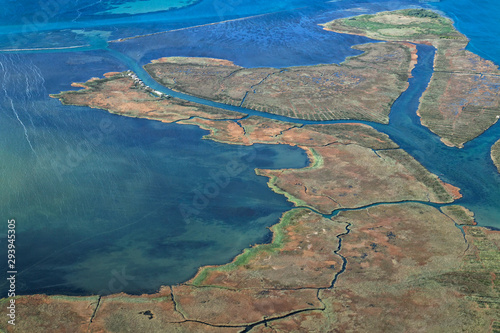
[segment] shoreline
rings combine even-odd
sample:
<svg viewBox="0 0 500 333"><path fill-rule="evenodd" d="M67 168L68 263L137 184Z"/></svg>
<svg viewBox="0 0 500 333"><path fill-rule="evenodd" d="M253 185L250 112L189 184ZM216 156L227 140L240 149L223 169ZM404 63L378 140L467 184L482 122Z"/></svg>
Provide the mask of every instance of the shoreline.
<svg viewBox="0 0 500 333"><path fill-rule="evenodd" d="M452 75L467 74L481 76L491 74L494 78L500 73L496 64L473 53L465 50L470 40L458 31L451 20L433 11L421 10L424 18L436 16L436 26L441 26L442 31L435 32L431 29L412 33L417 36L405 37L401 30L413 26L401 18L419 21L416 17L405 16L409 9L394 11L385 11L367 15L360 15L334 20L320 25L324 30L342 34L358 35L376 40L413 43L431 45L436 48L436 55L434 59L432 77L426 89L420 98L420 103L417 114L420 119L421 124L440 137L442 143L450 147L463 148L465 144L480 136L498 121L489 113L494 113L494 106L486 108L486 105L500 103L498 99L493 101L481 95L464 96L467 102L457 111L459 116L452 116L448 110L454 105L448 105L450 97L458 91L469 90L476 83L462 82L463 87L452 87L459 85L461 81ZM467 131L470 122L474 122L474 114L466 109L470 103L472 108L484 109L481 114L477 115L479 127L477 131ZM487 91L493 88L479 82L477 88ZM440 106L441 115L435 117L428 109L436 110ZM451 86L442 91L443 80ZM347 23L349 19L355 22L361 18L361 23ZM445 130L450 127L454 129L447 135ZM387 27L378 26L382 21ZM436 104L431 108L432 103Z"/></svg>
<svg viewBox="0 0 500 333"><path fill-rule="evenodd" d="M284 212L276 223L269 227L272 233L271 242L251 245L225 264L200 266L192 278L176 285L162 285L156 292L138 295L122 293L108 295L76 296L33 294L18 297L19 302L33 300L36 311L39 299L42 305L58 303L81 306L88 302L87 310L92 310L87 330L110 323L105 321L111 315L113 319L121 318L126 328L133 315L151 316L145 322L151 326L159 321L171 328L176 325L195 331L190 325L202 325L206 332L236 329L242 332L265 326L279 332L273 325L281 323L286 332L289 318L299 326L321 321L323 316L333 324L353 322L367 318L365 322L387 325L383 320L376 322L385 305L389 311L403 309L402 313L415 313L439 317L439 321L449 325L450 318L440 316L440 305L454 313L467 305L466 321L475 314L474 302L485 305L486 297L474 289L477 276L466 270L474 268L475 255L495 287L494 260L480 262L489 235L495 241L500 232L470 223L473 213L454 202L461 197L460 189L443 181L424 167L385 134L367 125L353 123L330 125L292 125L276 120L245 116L240 119L222 119L215 113L213 120L193 115L187 119L162 119L140 111L133 115L105 109L95 105L81 105L123 116L196 126L210 132L202 138L226 144L244 145L263 144L281 144L294 145L304 150L309 158L308 166L298 169L254 169L256 175L268 177L268 188L284 196L296 206ZM386 184L404 198L404 187L411 187L410 195L427 195L428 203L415 201L383 202ZM285 184L298 186L304 194L301 198L290 190L280 188L277 181L288 173L293 175L284 179ZM357 192L356 183L334 183L340 179L350 178L351 172L360 178L361 191ZM326 176L314 182L300 175L320 170ZM402 183L385 183L375 177L388 178L401 174ZM351 149L353 155L371 168L367 172L349 158ZM304 284L298 286L290 272L302 277L304 269L312 279L297 279ZM325 191L327 181L335 184L338 197ZM329 200L340 206L328 216L320 212L333 205ZM371 200L375 203L356 208L354 200ZM389 169L388 177L380 170L393 164L400 168ZM82 83L73 85L89 92L92 88ZM347 163L344 174L334 167L343 163ZM50 96L64 102L64 92ZM331 283L326 287L324 275L330 276ZM368 198L346 200L359 194ZM110 78L117 73L109 72L104 77ZM460 300L456 308L453 302L454 297ZM303 219L292 220L301 213ZM423 322L433 325L432 318ZM345 208L342 200L352 205ZM472 295L467 295L468 288L472 288ZM325 199L328 205L318 199L312 197ZM391 294L391 287L399 291ZM424 290L428 281L430 290Z"/></svg>
<svg viewBox="0 0 500 333"><path fill-rule="evenodd" d="M153 36L163 34L193 29L209 26L228 23L231 22L240 21L260 17L269 15L275 13L263 13L265 14L260 14L247 17L240 18L209 23L193 26L164 31L141 35L126 37L121 38L109 41L109 43L118 43L134 39Z"/></svg>
<svg viewBox="0 0 500 333"><path fill-rule="evenodd" d="M215 128L197 121L195 116L188 121L182 119L178 121L170 121L159 119L151 118L147 116L135 116L137 118L160 121L167 123L176 123L190 125L195 125L201 129L207 130L211 132L203 137L223 144L250 145L255 143L266 144L284 144L295 145L306 151L309 159L309 165L300 169L291 169L295 172L305 172L321 168L325 163L322 155L315 151L313 147L304 146L299 143L283 142L278 141L272 142L268 142L264 139L258 139L245 142L241 140L248 135L245 134L234 141L221 140ZM319 210L273 184L273 176L263 174L265 169L256 169L255 171L258 176L263 176L269 179L267 183L270 190L285 196L289 201L297 206L283 213L282 218L269 228L280 228L286 214L299 210L306 209L314 212ZM228 266L234 267L238 261L247 256L249 250L252 254L259 246L272 245L276 234L273 233L273 240L269 243L258 244L252 247L244 249L229 262L221 265L208 265L200 267L193 277L178 285L196 285L204 271L218 268ZM457 200L461 195L458 189L451 185L443 182L439 179L440 183L454 198L451 202ZM156 292L138 295L136 294L124 294L132 296L158 296L163 294L167 289L173 287L168 285L162 285ZM368 130L376 131L371 127L366 125L354 123L341 124L343 125L359 127L364 127ZM93 89L83 83L76 83L74 86L85 88L83 91ZM385 202L380 205L398 205L405 204L404 202ZM131 116L118 113L112 110L105 110L110 113L129 117ZM104 78L109 79L115 72L105 73ZM223 123L232 124L232 120L221 120L216 123ZM352 210L363 209L363 205L358 207L344 207ZM283 125L286 123L276 120L271 121L279 125ZM61 99L64 104L64 100L59 97L56 94L50 97ZM89 80L91 82L104 79L94 78ZM103 109L102 107L94 106L89 107L97 109ZM290 128L301 129L305 127L292 127ZM269 119L261 118L265 123ZM290 169L278 169L282 172ZM321 126L333 126L331 125L318 125ZM89 106L83 103L81 106ZM69 102L68 105L74 105ZM331 214L331 211L325 214Z"/></svg>
<svg viewBox="0 0 500 333"><path fill-rule="evenodd" d="M165 57L154 60L141 67L153 80L174 92L216 103L239 107L273 116L290 118L295 121L314 122L318 123L341 120L350 121L365 121L385 125L389 124L389 115L393 104L409 87L408 80L417 61L416 46L409 43L388 41L384 43L366 43L352 46L363 52L359 55L348 57L341 63L323 63L309 66L265 67L245 68L225 59L198 57ZM321 85L323 97L304 95L305 103L290 95L287 86L283 83L283 92L277 96L272 85L281 82L281 80L295 84L299 81L304 92ZM214 71L219 69L227 74L220 83L220 77L212 75L208 79L211 84L207 92L200 85L197 71ZM354 107L345 100L349 94L360 94L363 88L368 89L370 101L365 101ZM404 66L400 71L386 64L387 59L380 60L376 55L382 52L395 52L398 56L398 66ZM166 70L180 71L188 65L194 68L194 75L181 75L165 82L162 72ZM321 82L310 81L301 81L304 77L303 72L311 71L319 77ZM255 81L253 85L241 83L239 78L234 78L242 73ZM370 70L372 65L371 61L381 61L381 70ZM403 69L408 74L405 80L401 79ZM210 91L210 89L220 89L217 84L222 87L222 91ZM206 95L211 93L217 94L212 98ZM238 96L242 91L247 91L245 95ZM342 90L339 81L346 86ZM273 96L267 91L271 87ZM332 91L327 95L323 90ZM263 71L267 76L261 77Z"/></svg>
<svg viewBox="0 0 500 333"><path fill-rule="evenodd" d="M492 160L496 167L499 173L500 173L500 139L492 146L490 155Z"/></svg>
<svg viewBox="0 0 500 333"><path fill-rule="evenodd" d="M63 47L42 48L30 48L10 49L0 49L0 53L29 51L43 51L48 50L46 51L55 50L59 50L72 49L88 47L92 46L89 44L84 44L86 45L71 46Z"/></svg>

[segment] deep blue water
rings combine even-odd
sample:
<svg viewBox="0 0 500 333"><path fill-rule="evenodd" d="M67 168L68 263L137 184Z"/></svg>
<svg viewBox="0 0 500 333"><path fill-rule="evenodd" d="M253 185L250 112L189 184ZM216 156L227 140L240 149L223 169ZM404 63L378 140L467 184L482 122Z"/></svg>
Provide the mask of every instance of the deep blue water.
<svg viewBox="0 0 500 333"><path fill-rule="evenodd" d="M129 68L141 74L147 83L161 90L139 66L161 56L203 56L225 58L247 67L308 65L341 62L348 56L358 54L351 46L371 41L366 38L325 32L317 25L335 18L412 6L433 6L455 20L457 28L471 39L470 50L500 64L498 23L499 4L444 0L440 3L423 4L417 1L320 1L288 0L284 1L202 0L182 9L159 12L152 6L152 13L136 15L104 13L120 2L107 3L80 0L50 11L35 2L5 2L0 29L0 49L84 46L65 50L26 50L0 54L0 113L1 169L0 214L5 219L15 217L18 222L18 293L80 294L124 292L138 293L155 291L160 285L182 282L191 277L199 266L227 262L249 244L269 241L267 227L277 222L280 215L291 207L283 197L267 189L265 178L256 176L252 168L301 168L308 162L304 152L293 147L258 145L247 147L220 144L201 139L206 132L193 127L115 116L101 110L62 105L47 95L72 88L69 83ZM409 88L393 106L390 125L370 124L388 135L428 168L444 180L462 188L464 199L458 201L474 211L480 224L500 227L500 178L489 157L489 148L500 136L500 124L496 125L460 150L443 146L437 137L421 126L415 113L419 98L432 73L432 48L419 46L420 61ZM115 43L108 40L182 28L186 29ZM247 166L227 179L220 171L240 162ZM204 24L227 21L213 26Z"/></svg>
<svg viewBox="0 0 500 333"><path fill-rule="evenodd" d="M494 61L498 66L500 57L500 45L498 42L498 36L500 36L500 26L498 23L500 20L500 2L483 0L474 1L462 0L443 0L440 2L432 4L432 7L443 12L453 20L456 28L470 39L470 43L467 49L487 59Z"/></svg>

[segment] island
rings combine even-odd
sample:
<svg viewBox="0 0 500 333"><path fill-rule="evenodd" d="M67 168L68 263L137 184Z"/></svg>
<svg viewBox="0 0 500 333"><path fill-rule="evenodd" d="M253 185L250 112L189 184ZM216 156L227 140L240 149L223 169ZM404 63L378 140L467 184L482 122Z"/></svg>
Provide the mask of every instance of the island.
<svg viewBox="0 0 500 333"><path fill-rule="evenodd" d="M170 89L214 101L298 119L319 120L356 119L387 123L391 105L408 86L407 81L414 64L416 50L415 46L407 43L386 42L359 45L354 48L364 52L361 55L349 58L341 65L331 64L304 67L274 68L244 68L236 65L229 61L218 59L173 57L157 59L144 67L152 77Z"/></svg>
<svg viewBox="0 0 500 333"><path fill-rule="evenodd" d="M433 11L421 9L408 9L360 16L335 20L323 25L326 30L342 33L361 35L380 40L389 41L403 41L433 45L437 49L434 64L434 71L430 84L422 97L418 113L421 118L422 124L441 137L445 144L458 147L480 135L500 118L500 72L495 64L465 49L468 43L467 37L458 32L453 26L452 21L439 15Z"/></svg>
<svg viewBox="0 0 500 333"><path fill-rule="evenodd" d="M205 138L227 144L252 145L257 143L294 145L304 149L309 157L310 164L303 169L255 170L257 174L266 177L270 189L285 196L296 206L284 213L271 229L273 236L271 243L252 245L226 265L201 267L192 279L178 285L161 287L155 294L135 295L117 294L82 297L31 295L17 297L17 315L21 318L14 328L0 320L0 329L10 332L262 332L393 332L416 331L443 332L494 332L500 330L500 286L497 275L500 270L500 232L476 225L473 212L453 202L461 197L460 190L430 172L386 135L363 123L300 124L238 113L169 97L146 86L131 72L112 73L76 85L84 89L51 95L65 104L90 106L125 116L198 126L209 131ZM201 58L162 58L145 67L158 81L174 89L211 100L258 109L299 119L369 119L378 122L387 122L390 104L408 86L407 79L416 60L412 43L392 41L358 46L364 53L339 65L323 65L282 69L245 69L225 60ZM450 25L449 36L463 42L447 20L426 12L399 12L378 15L408 16L411 20L435 20ZM324 97L338 109L328 109ZM497 157L498 142L491 155ZM421 118L431 121L421 109ZM5 310L8 298L0 301ZM357 89L366 90L366 94L356 94ZM425 95L432 94L431 83Z"/></svg>

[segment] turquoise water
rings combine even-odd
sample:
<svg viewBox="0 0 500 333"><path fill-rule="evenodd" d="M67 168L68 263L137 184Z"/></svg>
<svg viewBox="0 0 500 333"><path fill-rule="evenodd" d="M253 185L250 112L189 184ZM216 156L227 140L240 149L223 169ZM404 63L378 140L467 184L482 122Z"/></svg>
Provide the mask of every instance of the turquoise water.
<svg viewBox="0 0 500 333"><path fill-rule="evenodd" d="M218 0L189 1L191 5L184 8L158 12L158 9L177 4L180 0L170 1L154 1L156 5L152 6L149 13L145 13L133 15L126 13L113 13L113 8L119 7L123 8L128 7L127 12L132 13L143 7L146 1L120 1L108 2L88 0L73 2L62 0L50 0L46 2L4 1L5 9L0 15L2 24L0 28L0 49L18 49L42 47L57 47L80 46L84 49L90 45L91 49L101 48L108 40L181 28L239 18L277 12L310 5L308 0L296 0L274 1L258 0L251 2L239 0L222 1ZM97 32L111 37L86 36L74 31L82 29Z"/></svg>
<svg viewBox="0 0 500 333"><path fill-rule="evenodd" d="M126 1L115 5L111 5L109 9L96 14L141 14L155 12L164 11L186 7L193 4L199 0L178 0L174 1L172 0L168 1L162 0L144 0L142 1Z"/></svg>
<svg viewBox="0 0 500 333"><path fill-rule="evenodd" d="M70 84L110 71L133 69L155 88L164 89L149 78L140 66L157 57L176 55L226 58L247 67L307 65L342 62L347 56L359 54L350 46L371 41L366 38L325 32L317 25L338 17L423 5L416 1L252 1L202 1L180 9L158 12L154 5L149 13L136 14L144 3L128 1L130 13L113 13L109 10L126 2L109 3L78 1L50 12L34 2L7 2L0 26L0 49L83 46L64 50L27 50L0 54L0 113L1 169L0 212L5 219L15 217L18 222L18 293L104 294L123 291L133 293L152 292L161 285L186 281L201 265L226 263L249 244L269 241L268 226L277 222L280 215L292 206L282 197L267 189L265 178L256 176L252 168L301 168L308 161L303 151L293 147L259 145L244 147L219 144L201 138L206 132L191 126L172 125L112 115L100 110L62 105L47 95L72 88ZM415 112L419 98L432 73L433 48L421 46L419 50L420 61L409 88L393 106L390 125L369 124L388 135L428 168L444 180L462 188L464 198L459 202L475 211L479 224L499 227L500 178L489 157L489 148L500 135L500 123L460 150L443 146L437 137L421 126ZM471 38L469 49L500 64L496 30L498 17L484 13L497 13L498 4L446 0L430 4L455 20L457 27ZM108 44L109 40L175 29L168 33ZM228 179L219 173L235 163L247 166ZM226 108L288 121L304 122L221 105ZM216 104L179 94L184 98L212 105ZM228 20L216 26L204 24ZM37 17L40 23L30 25Z"/></svg>

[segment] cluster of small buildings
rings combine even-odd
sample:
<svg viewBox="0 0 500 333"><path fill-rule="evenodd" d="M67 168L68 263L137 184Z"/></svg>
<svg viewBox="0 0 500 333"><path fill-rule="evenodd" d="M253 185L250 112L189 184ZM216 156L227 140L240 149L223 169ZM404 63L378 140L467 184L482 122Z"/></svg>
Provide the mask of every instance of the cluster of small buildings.
<svg viewBox="0 0 500 333"><path fill-rule="evenodd" d="M128 70L126 73L127 73L127 75L133 79L135 86L144 89L145 91L150 93L158 97L163 98L168 98L172 97L164 93L153 89L145 84L144 83L133 71Z"/></svg>

